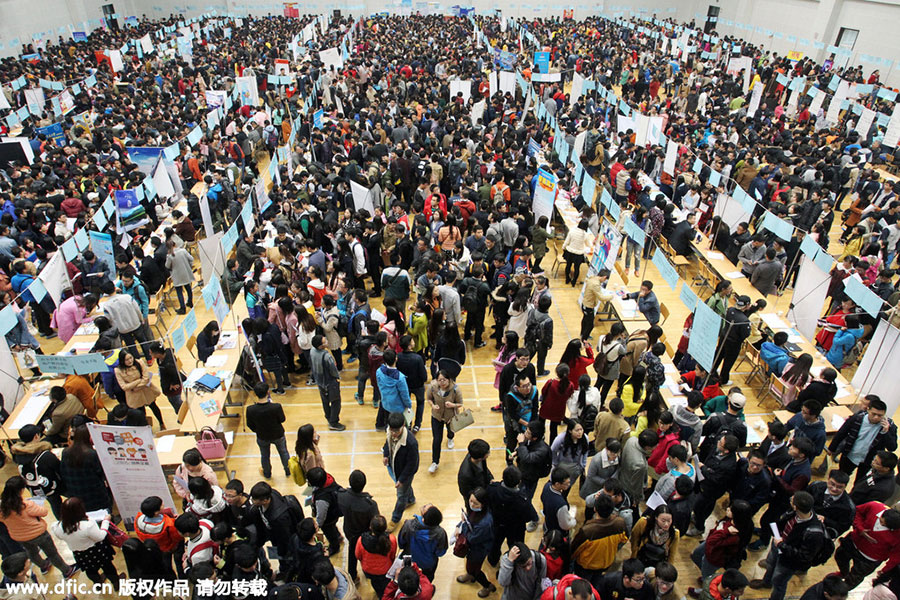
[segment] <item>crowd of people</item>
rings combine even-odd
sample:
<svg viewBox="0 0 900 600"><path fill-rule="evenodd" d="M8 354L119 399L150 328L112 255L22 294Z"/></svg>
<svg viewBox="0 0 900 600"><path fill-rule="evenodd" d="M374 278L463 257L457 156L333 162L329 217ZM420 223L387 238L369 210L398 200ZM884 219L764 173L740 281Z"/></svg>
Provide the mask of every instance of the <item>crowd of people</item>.
<svg viewBox="0 0 900 600"><path fill-rule="evenodd" d="M221 481L197 449L187 450L172 482L180 514L166 498L147 497L137 515L119 515L85 424L99 417L89 376L71 375L50 390L49 427L25 426L10 453L21 474L8 478L0 497L3 584L26 583L56 567L68 579L78 571L140 599L156 596L153 590L119 588L118 550L130 580L192 581L194 597L358 598L364 576L378 598L423 599L464 591L434 590L435 570L448 550L465 562L457 584L477 584L477 597L570 600L740 598L748 587L782 600L792 579L826 563L838 569L807 588L803 600L844 598L880 567L871 597L895 599L900 591L900 512L897 508L897 430L882 399L870 394L828 442L821 410L835 399L837 371L854 368L880 318L895 320L899 201L878 166L888 161L881 124L859 132L852 110L829 124L825 106L811 115L813 94L791 103L779 75L801 75L824 91L833 76L863 82L862 68L828 69L806 58L795 62L745 43L739 52L753 59L751 84L725 69L734 40L693 34L702 56L667 52L663 37L675 47L674 23L654 24L658 37L604 18L520 21L413 16L334 20L295 55L295 37L311 18L218 19L195 40L190 59L167 50L128 59L118 72L101 50L178 23L176 16L47 46L37 60L0 61L0 80L96 81L78 88L73 112L62 117L66 145L37 130L55 120L51 109L22 123L35 158L0 169L0 299L18 311L5 339L14 353L43 352L38 338L69 341L82 323L93 323L109 369L95 377L116 405L107 412L110 424L147 425L146 407L162 431L161 395L178 415L184 392L175 356L148 328L150 299L171 283L181 315L193 308L193 243L207 233L237 227L240 237L219 281L229 305L245 304L242 379L250 392L245 425L256 437L264 480L272 477L271 446L297 490L278 491L268 482ZM609 298L607 270L581 269L604 214L603 193L615 201L621 230L628 219L645 233L646 243L625 242L625 269L638 273L662 236L677 255L690 256L701 231L764 296L778 294L795 279L802 238L808 234L824 252L834 248L835 215L844 223L826 312L815 340L833 366L813 375L811 355L791 355L785 334L770 335L757 313L766 307L720 282L705 301L726 322L711 372L688 353L692 314L672 360L687 391L684 404L667 405L660 307L651 278L629 295L650 326L635 332L615 322L594 339L597 313ZM313 424L299 426L291 453L286 415L276 397L305 384L318 390L329 430L343 432L341 372L356 362L357 404L371 402L396 500L388 517L365 489L372 472L330 473ZM86 249L65 261L70 280L60 304L30 287L48 261L81 229L101 229L95 214L116 189L139 188L146 176L129 157L130 146L168 147L179 141L175 165L187 210L172 212L179 199L142 194L149 224L116 239L115 269ZM471 439L456 474L464 511L459 521L445 518L419 475L419 443L431 432L430 475L442 476L442 452L472 420L457 379L467 359L491 342L506 467L496 479L488 466L493 440ZM581 331L547 364L554 338L550 219L532 210L539 165L555 172L581 215L558 244L567 286L583 285ZM787 388L781 402L796 415L786 423L772 422L760 447L747 451L746 397L731 375L743 344L751 344ZM523 30L547 45L553 72L578 73L596 84L573 98L562 83L529 83L557 130L540 121L522 90L493 93L489 75L501 50L515 56L524 82L537 74ZM600 93L608 86L633 110L665 118L661 134L679 149L675 173L664 168L665 150L618 128L617 105ZM233 91L235 71L256 76L260 105L235 102L214 127L205 118L208 90ZM739 188L758 201L745 220L731 228L714 209ZM861 310L845 291L845 279L857 276L885 301L877 318ZM254 183L289 141L266 207L260 213ZM223 324L210 320L196 337L197 357L204 362L214 353ZM271 84L266 75L273 58L294 61L291 85ZM790 240L780 239L759 224L767 210L795 226ZM323 65L317 51L350 44L340 68ZM135 537L120 536L113 521L133 518ZM815 482L812 462L822 456L834 466ZM580 155L561 156L557 136L572 147L581 136ZM302 108L306 99L324 111L321 127ZM351 183L368 188L369 209L358 205ZM25 105L24 90L3 87L11 105ZM886 100L874 93L857 101L886 112ZM582 177L594 177L598 194L582 197ZM449 92L454 79L471 81L471 94ZM762 578L744 575L759 551ZM184 141L195 124L206 124L198 143ZM756 85L764 89L757 110L747 110ZM71 565L59 556L58 541L73 551ZM252 223L241 214L245 202L255 203ZM473 105L483 99L483 116L472 119ZM171 212L172 227L153 233ZM8 598L32 598L7 586ZM688 556L698 569L683 573Z"/></svg>

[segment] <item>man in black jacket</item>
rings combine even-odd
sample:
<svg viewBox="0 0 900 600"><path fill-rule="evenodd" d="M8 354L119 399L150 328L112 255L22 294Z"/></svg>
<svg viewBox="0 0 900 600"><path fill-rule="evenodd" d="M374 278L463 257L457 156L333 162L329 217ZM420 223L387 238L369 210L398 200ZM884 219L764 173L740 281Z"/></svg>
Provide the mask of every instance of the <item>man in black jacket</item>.
<svg viewBox="0 0 900 600"><path fill-rule="evenodd" d="M461 283L459 291L462 297L463 307L467 312L464 334L464 339L468 340L474 333L474 348L484 347L487 343L483 340L485 312L488 305L488 297L491 290L484 278L483 267L476 267L472 271L471 276L464 278ZM470 298L474 294L474 303L469 302L466 298ZM474 288L474 292L467 295L470 288Z"/></svg>
<svg viewBox="0 0 900 600"><path fill-rule="evenodd" d="M412 483L419 466L419 457L417 440L406 427L404 415L400 413L389 413L387 420L388 429L386 441L383 446L383 464L388 468L388 472L394 482L397 498L388 527L389 532L393 532L399 523L405 508L415 503L415 496Z"/></svg>
<svg viewBox="0 0 900 600"><path fill-rule="evenodd" d="M530 380L532 385L536 385L536 369L534 365L530 364L530 354L528 350L520 347L516 351L514 360L506 365L501 371L498 384L500 404L494 406L491 410L495 412L501 412L503 404L507 399L508 394L512 389L515 380L520 373L524 373Z"/></svg>
<svg viewBox="0 0 900 600"><path fill-rule="evenodd" d="M347 570L351 577L357 579L358 573L355 552L357 541L369 528L372 518L380 514L377 503L370 494L364 491L367 481L365 473L357 469L352 472L349 477L350 489L344 488L337 495L337 500L340 511L343 516L343 529L347 542L346 546L348 559Z"/></svg>
<svg viewBox="0 0 900 600"><path fill-rule="evenodd" d="M502 544L505 539L510 550L517 542L523 542L528 523L537 521L539 517L531 501L524 497L521 490L521 473L518 467L510 466L505 469L503 473L502 482L491 482L487 488L488 495L494 518L494 544L488 556L489 565L496 566L500 559Z"/></svg>
<svg viewBox="0 0 900 600"><path fill-rule="evenodd" d="M715 452L707 458L701 468L703 479L699 485L699 491L694 508L693 523L687 532L687 536L697 536L703 533L706 520L712 512L718 499L735 484L738 473L738 467L736 453L740 446L737 438L733 435L728 434L719 438Z"/></svg>
<svg viewBox="0 0 900 600"><path fill-rule="evenodd" d="M257 398L256 403L246 408L246 426L255 433L264 477L271 478L270 446L275 445L280 457L286 477L290 477L289 461L290 456L287 450L284 426L282 425L286 420L282 405L272 401L269 395L269 387L267 383L261 382L255 385L253 390Z"/></svg>
<svg viewBox="0 0 900 600"><path fill-rule="evenodd" d="M716 355L717 357L713 368L717 371L721 367L719 380L722 386L731 385L730 372L741 350L744 340L751 334L751 327L749 319L746 313L751 307L751 300L749 296L741 295L737 298L735 307L730 307L726 313L724 326L722 330L723 336L720 341Z"/></svg>
<svg viewBox="0 0 900 600"><path fill-rule="evenodd" d="M829 472L827 481L819 481L811 483L806 490L814 499L814 508L816 513L825 526L834 529L839 536L849 530L853 522L856 510L856 505L845 491L849 480L849 475L839 470L835 469Z"/></svg>
<svg viewBox="0 0 900 600"><path fill-rule="evenodd" d="M396 368L406 375L410 397L415 396L416 402L415 417L412 430L414 434L418 432L422 424L425 402L425 385L428 375L423 357L419 353L412 351L413 339L411 335L405 334L399 340L401 351L397 356Z"/></svg>
<svg viewBox="0 0 900 600"><path fill-rule="evenodd" d="M328 549L331 556L340 553L341 537L337 527L337 521L342 515L338 498L343 489L326 470L315 466L306 473L307 484L313 489L311 494L313 515L319 528L324 534L329 545Z"/></svg>
<svg viewBox="0 0 900 600"><path fill-rule="evenodd" d="M679 256L689 256L692 252L692 242L697 233L694 228L694 224L696 220L696 213L693 212L688 214L685 220L678 222L675 226L674 230L668 237L668 242L673 251Z"/></svg>
<svg viewBox="0 0 900 600"><path fill-rule="evenodd" d="M290 542L296 531L296 526L303 517L303 509L294 497L285 497L265 482L259 482L251 488L250 496L253 508L249 516L250 523L256 526L258 546L262 546L267 540L275 547L280 557L290 557Z"/></svg>
<svg viewBox="0 0 900 600"><path fill-rule="evenodd" d="M896 485L894 470L898 463L897 455L885 450L879 450L871 461L871 467L862 478L857 477L850 495L852 501L857 505L873 501L886 502L893 494Z"/></svg>
<svg viewBox="0 0 900 600"><path fill-rule="evenodd" d="M886 404L877 396L871 395L867 397L869 404L865 412L861 411L847 419L832 439L826 451L829 456L839 457L839 469L851 475L860 466L870 465L877 452L884 450L895 452L898 446L897 427L886 415ZM857 483L866 473L857 473Z"/></svg>
<svg viewBox="0 0 900 600"><path fill-rule="evenodd" d="M548 475L552 467L552 455L550 447L544 440L544 424L538 420L534 420L529 423L524 433L517 436L516 461L521 473L521 480L520 491L530 504L533 499L539 480ZM528 524L528 531L534 531L538 523L537 518Z"/></svg>
<svg viewBox="0 0 900 600"><path fill-rule="evenodd" d="M741 499L747 501L751 507L751 514L755 514L765 505L769 502L772 483L766 460L760 450L754 449L749 452L747 458L741 458L738 462L738 478L730 494L732 499Z"/></svg>
<svg viewBox="0 0 900 600"><path fill-rule="evenodd" d="M493 476L488 467L486 462L490 452L490 446L488 442L482 439L474 439L468 444L467 453L458 470L458 488L463 499L464 505L468 505L470 493L478 487L486 489L492 481Z"/></svg>
<svg viewBox="0 0 900 600"><path fill-rule="evenodd" d="M624 598L635 600L652 600L656 595L653 588L645 576L643 563L638 559L628 559L623 562L621 571L604 574L597 591L601 600L616 600Z"/></svg>
<svg viewBox="0 0 900 600"><path fill-rule="evenodd" d="M808 492L798 491L791 499L791 510L783 515L777 522L779 534L765 559L766 567L765 576L761 579L755 579L750 582L751 589L771 589L769 600L783 600L785 595L788 583L795 573L807 571L812 566L825 540L825 530L814 510L814 499Z"/></svg>

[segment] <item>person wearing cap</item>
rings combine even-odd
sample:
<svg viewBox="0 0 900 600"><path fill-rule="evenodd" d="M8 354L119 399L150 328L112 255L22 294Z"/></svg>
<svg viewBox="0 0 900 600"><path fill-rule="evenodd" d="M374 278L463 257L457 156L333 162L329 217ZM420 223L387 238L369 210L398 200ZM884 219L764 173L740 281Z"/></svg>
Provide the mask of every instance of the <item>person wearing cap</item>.
<svg viewBox="0 0 900 600"><path fill-rule="evenodd" d="M731 385L730 373L733 366L742 349L744 340L748 338L751 332L751 324L747 314L751 306L751 299L744 294L737 297L736 306L728 308L725 318L725 326L722 333L713 370L718 370L721 365L719 381L723 385Z"/></svg>

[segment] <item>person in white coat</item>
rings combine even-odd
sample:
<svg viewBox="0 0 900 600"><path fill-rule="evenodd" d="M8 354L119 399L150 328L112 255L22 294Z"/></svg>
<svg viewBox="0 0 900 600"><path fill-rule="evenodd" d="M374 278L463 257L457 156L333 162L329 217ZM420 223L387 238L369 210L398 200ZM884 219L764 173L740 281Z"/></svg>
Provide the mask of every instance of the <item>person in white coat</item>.
<svg viewBox="0 0 900 600"><path fill-rule="evenodd" d="M115 552L107 539L107 530L110 524L109 517L99 522L88 517L83 503L78 497L70 497L62 503L60 511L60 520L50 526L50 530L54 537L66 543L72 551L77 567L84 571L90 580L95 583L101 583L105 580L109 580L118 591L120 575L113 563Z"/></svg>
<svg viewBox="0 0 900 600"><path fill-rule="evenodd" d="M178 248L175 242L170 239L167 244L166 268L170 270L170 275L180 306L176 313L185 315L186 307L193 308L192 286L195 279L193 271L193 258L188 251L183 248ZM187 302L185 304L185 293Z"/></svg>

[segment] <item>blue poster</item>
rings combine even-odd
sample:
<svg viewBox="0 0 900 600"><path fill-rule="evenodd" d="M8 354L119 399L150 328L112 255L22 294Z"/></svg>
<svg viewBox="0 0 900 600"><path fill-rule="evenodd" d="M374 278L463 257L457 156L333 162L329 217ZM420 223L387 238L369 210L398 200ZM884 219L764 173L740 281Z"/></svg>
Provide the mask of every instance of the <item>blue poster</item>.
<svg viewBox="0 0 900 600"><path fill-rule="evenodd" d="M722 319L719 315L704 303L698 303L696 309L688 347L688 351L695 360L708 371L712 371Z"/></svg>
<svg viewBox="0 0 900 600"><path fill-rule="evenodd" d="M534 64L540 74L541 73L546 74L550 72L550 52L543 51L539 51L534 53Z"/></svg>
<svg viewBox="0 0 900 600"><path fill-rule="evenodd" d="M324 113L323 109L318 109L320 110L315 111L313 115L313 124L314 128L321 129L323 126L323 119Z"/></svg>
<svg viewBox="0 0 900 600"><path fill-rule="evenodd" d="M553 207L556 195L558 179L555 174L542 168L538 172L533 201L533 210L535 221L539 220L540 216L547 216L548 220L552 220Z"/></svg>
<svg viewBox="0 0 900 600"><path fill-rule="evenodd" d="M67 140L61 124L59 123L54 123L54 124L36 129L37 133L42 133L47 135L47 137L53 139L59 147L66 146Z"/></svg>
<svg viewBox="0 0 900 600"><path fill-rule="evenodd" d="M673 291L676 289L679 278L677 272L668 260L663 252L657 247L652 257L652 261L659 271L662 277Z"/></svg>
<svg viewBox="0 0 900 600"><path fill-rule="evenodd" d="M88 38L86 33L82 31L77 31L72 33L73 40L76 42L87 42Z"/></svg>
<svg viewBox="0 0 900 600"><path fill-rule="evenodd" d="M126 151L132 162L136 164L141 172L148 175L152 175L153 170L161 153L165 152L163 147L126 147Z"/></svg>
<svg viewBox="0 0 900 600"><path fill-rule="evenodd" d="M98 260L106 264L109 268L111 273L116 273L116 269L114 257L114 248L112 238L110 234L94 231L89 231L90 243L91 248Z"/></svg>
<svg viewBox="0 0 900 600"><path fill-rule="evenodd" d="M119 231L126 232L137 228L150 221L144 208L133 189L127 190L115 190L115 197L118 216Z"/></svg>

